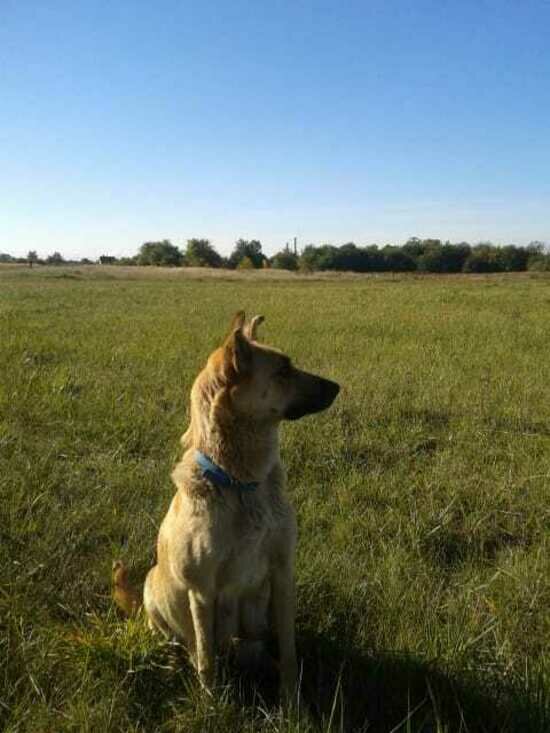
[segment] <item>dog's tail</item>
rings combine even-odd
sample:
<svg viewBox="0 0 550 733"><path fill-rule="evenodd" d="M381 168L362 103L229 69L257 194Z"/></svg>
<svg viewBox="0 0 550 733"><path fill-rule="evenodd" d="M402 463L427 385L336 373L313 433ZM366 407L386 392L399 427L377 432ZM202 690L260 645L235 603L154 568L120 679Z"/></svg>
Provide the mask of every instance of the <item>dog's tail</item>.
<svg viewBox="0 0 550 733"><path fill-rule="evenodd" d="M137 614L143 603L142 596L136 589L131 586L128 576L128 569L121 560L114 560L112 568L112 593L113 599L118 607L128 616L133 616Z"/></svg>

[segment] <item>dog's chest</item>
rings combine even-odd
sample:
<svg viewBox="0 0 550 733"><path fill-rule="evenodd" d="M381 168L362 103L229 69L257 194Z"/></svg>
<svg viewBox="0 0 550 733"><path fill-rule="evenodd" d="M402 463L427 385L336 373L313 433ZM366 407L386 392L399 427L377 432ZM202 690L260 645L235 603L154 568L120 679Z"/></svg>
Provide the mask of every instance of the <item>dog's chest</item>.
<svg viewBox="0 0 550 733"><path fill-rule="evenodd" d="M258 513L254 515L246 514L237 518L230 534L225 562L221 565L218 581L222 590L241 593L258 588L264 581L267 575L269 567L269 549L272 544L274 527L270 517Z"/></svg>

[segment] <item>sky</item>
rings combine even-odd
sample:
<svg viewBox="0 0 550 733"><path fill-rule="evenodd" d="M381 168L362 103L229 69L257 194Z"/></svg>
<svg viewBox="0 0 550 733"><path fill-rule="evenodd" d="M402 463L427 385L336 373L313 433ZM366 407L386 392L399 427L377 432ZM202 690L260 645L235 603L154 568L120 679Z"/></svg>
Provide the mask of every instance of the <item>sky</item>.
<svg viewBox="0 0 550 733"><path fill-rule="evenodd" d="M299 243L402 243L411 236L521 244L550 237L550 0L451 0L271 1L79 0L2 0L0 4L0 251L23 257L32 248L42 257L56 250L68 258L133 255L144 241L168 238L182 248L189 237L208 237L222 254L228 254L237 238L259 238L267 255L276 252L296 235Z"/></svg>

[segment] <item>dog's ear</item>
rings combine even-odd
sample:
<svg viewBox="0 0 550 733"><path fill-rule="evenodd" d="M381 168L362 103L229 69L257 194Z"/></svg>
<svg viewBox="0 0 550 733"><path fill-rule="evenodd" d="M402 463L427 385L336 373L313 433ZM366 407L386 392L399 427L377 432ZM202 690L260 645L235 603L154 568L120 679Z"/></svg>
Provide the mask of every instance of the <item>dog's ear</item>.
<svg viewBox="0 0 550 733"><path fill-rule="evenodd" d="M231 321L227 335L225 339L224 344L229 343L233 337L234 332L238 329L242 329L245 324L246 319L245 312L241 310L235 313Z"/></svg>
<svg viewBox="0 0 550 733"><path fill-rule="evenodd" d="M245 334L249 339L253 340L257 340L257 330L259 325L264 322L265 318L263 315L257 315L252 318L245 328Z"/></svg>
<svg viewBox="0 0 550 733"><path fill-rule="evenodd" d="M228 338L225 343L223 352L224 356L224 369L226 376L230 378L231 373L243 376L249 372L252 366L252 347L249 340L244 334L242 328L236 328Z"/></svg>
<svg viewBox="0 0 550 733"><path fill-rule="evenodd" d="M243 333L242 329L235 329L233 336L233 366L236 372L241 375L248 373L252 366L252 348L249 341Z"/></svg>

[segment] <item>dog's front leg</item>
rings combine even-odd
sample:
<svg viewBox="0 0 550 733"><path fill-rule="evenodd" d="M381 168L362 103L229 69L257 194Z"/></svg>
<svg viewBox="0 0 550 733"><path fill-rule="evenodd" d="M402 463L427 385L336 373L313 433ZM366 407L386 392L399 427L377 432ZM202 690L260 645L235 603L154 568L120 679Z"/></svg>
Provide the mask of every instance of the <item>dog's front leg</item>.
<svg viewBox="0 0 550 733"><path fill-rule="evenodd" d="M213 686L215 677L215 640L214 635L215 603L214 598L193 590L189 592L189 599L195 635L195 641L196 667L202 687L210 692Z"/></svg>
<svg viewBox="0 0 550 733"><path fill-rule="evenodd" d="M275 624L279 650L281 683L281 692L285 702L290 703L295 699L297 692L297 667L295 643L295 593L293 569L291 559L277 562L272 571L272 600Z"/></svg>

